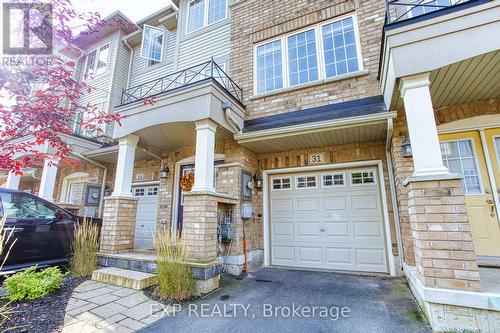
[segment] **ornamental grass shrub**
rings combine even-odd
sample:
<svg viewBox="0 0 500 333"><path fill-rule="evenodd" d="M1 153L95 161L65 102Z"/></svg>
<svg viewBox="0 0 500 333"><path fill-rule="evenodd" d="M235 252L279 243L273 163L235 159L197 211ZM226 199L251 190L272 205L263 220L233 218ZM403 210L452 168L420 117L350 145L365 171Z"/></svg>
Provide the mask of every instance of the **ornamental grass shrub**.
<svg viewBox="0 0 500 333"><path fill-rule="evenodd" d="M93 223L88 219L84 219L83 223L75 227L74 234L74 240L72 246L72 250L71 271L74 276L90 276L97 267L98 259L99 233L99 226Z"/></svg>
<svg viewBox="0 0 500 333"><path fill-rule="evenodd" d="M161 229L156 232L154 245L157 258L156 261L157 265L158 285L157 292L160 297L167 299L181 301L189 298L193 296L195 292L195 281L193 276L192 269L187 263L189 258L185 242L177 236L172 237L169 230Z"/></svg>

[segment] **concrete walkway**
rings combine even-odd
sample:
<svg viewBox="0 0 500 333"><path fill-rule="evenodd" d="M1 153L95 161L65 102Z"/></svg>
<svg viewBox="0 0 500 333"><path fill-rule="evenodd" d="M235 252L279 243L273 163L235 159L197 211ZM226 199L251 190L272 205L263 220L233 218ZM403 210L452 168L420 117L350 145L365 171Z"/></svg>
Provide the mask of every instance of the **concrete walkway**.
<svg viewBox="0 0 500 333"><path fill-rule="evenodd" d="M63 333L71 333L80 332L84 333L97 332L117 332L121 333L134 332L152 323L160 318L160 315L165 315L164 306L150 299L141 291L116 286L93 281L85 281L76 288L67 304L64 324ZM171 311L170 307L167 311Z"/></svg>

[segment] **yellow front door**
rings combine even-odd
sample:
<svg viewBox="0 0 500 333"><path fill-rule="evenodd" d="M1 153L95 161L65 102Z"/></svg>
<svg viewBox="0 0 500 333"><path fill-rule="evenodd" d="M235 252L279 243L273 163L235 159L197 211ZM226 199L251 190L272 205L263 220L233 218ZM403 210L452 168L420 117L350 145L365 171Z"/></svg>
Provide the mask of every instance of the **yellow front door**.
<svg viewBox="0 0 500 333"><path fill-rule="evenodd" d="M440 135L441 146L444 163L452 173L458 173L464 176L464 187L466 195L466 200L472 231L473 239L477 256L500 256L500 226L492 192L498 188L500 183L493 185L490 180L486 163L486 156L482 147L481 138L479 131L470 131L457 133ZM496 172L494 178L500 182L500 173L499 164L496 158L494 133L499 133L498 148L500 148L500 128L486 133L488 150L491 163Z"/></svg>

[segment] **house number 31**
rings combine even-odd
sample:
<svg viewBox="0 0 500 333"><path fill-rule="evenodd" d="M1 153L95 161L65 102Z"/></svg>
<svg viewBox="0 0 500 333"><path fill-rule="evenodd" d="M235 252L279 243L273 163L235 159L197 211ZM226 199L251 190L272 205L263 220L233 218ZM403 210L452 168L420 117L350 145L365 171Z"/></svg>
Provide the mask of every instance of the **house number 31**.
<svg viewBox="0 0 500 333"><path fill-rule="evenodd" d="M319 164L324 162L324 153L316 153L312 154L309 154L309 164Z"/></svg>

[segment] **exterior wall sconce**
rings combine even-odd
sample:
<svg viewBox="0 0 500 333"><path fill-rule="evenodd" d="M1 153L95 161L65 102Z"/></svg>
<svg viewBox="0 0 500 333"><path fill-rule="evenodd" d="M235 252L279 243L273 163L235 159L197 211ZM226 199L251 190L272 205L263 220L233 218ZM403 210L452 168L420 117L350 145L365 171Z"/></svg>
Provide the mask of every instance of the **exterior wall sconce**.
<svg viewBox="0 0 500 333"><path fill-rule="evenodd" d="M403 140L401 144L402 149L402 153L403 157L408 158L408 157L412 157L412 150L410 140L406 138L406 139Z"/></svg>
<svg viewBox="0 0 500 333"><path fill-rule="evenodd" d="M263 186L263 180L262 171L260 170L258 170L255 174L253 178L254 178L254 187L258 189L261 189Z"/></svg>
<svg viewBox="0 0 500 333"><path fill-rule="evenodd" d="M166 165L165 164L160 172L160 179L167 179L169 171L169 167Z"/></svg>

